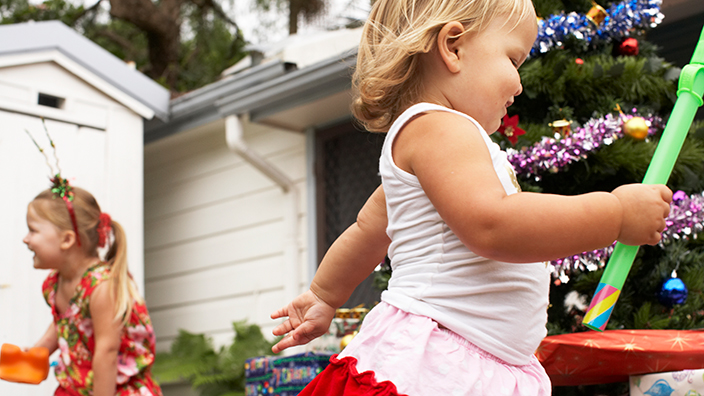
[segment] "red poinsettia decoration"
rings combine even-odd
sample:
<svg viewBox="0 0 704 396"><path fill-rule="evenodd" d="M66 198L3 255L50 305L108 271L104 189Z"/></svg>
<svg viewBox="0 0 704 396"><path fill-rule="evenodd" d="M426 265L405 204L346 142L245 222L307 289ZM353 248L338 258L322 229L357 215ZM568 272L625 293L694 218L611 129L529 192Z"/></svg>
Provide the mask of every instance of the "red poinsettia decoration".
<svg viewBox="0 0 704 396"><path fill-rule="evenodd" d="M518 127L519 119L518 115L511 116L505 115L502 120L501 126L498 129L498 133L499 132L508 138L509 141L514 145L516 144L519 136L527 133L522 129Z"/></svg>

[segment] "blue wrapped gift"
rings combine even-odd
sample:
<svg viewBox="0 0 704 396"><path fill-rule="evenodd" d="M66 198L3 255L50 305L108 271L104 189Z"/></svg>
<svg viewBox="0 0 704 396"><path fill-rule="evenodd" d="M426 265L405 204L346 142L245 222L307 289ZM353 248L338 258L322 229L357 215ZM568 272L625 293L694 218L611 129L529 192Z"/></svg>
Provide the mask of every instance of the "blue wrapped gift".
<svg viewBox="0 0 704 396"><path fill-rule="evenodd" d="M331 354L306 352L301 354L286 356L264 356L247 359L245 363L245 371L246 383L245 388L246 396L295 396L318 374L327 367Z"/></svg>

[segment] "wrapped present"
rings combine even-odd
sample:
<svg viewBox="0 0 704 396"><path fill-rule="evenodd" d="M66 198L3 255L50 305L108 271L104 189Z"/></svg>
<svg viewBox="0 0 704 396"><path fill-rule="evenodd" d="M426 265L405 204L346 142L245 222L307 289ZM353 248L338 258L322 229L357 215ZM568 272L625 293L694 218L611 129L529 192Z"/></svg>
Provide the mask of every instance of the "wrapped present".
<svg viewBox="0 0 704 396"><path fill-rule="evenodd" d="M356 333L359 329L364 316L369 312L369 309L360 306L350 309L342 308L336 309L336 315L331 323L327 333L306 344L306 350L310 352L335 354L340 352L345 347L345 337L349 338L350 335Z"/></svg>
<svg viewBox="0 0 704 396"><path fill-rule="evenodd" d="M267 356L248 359L245 363L245 375L246 379L245 390L246 396L295 396L318 374L328 365L331 354L308 352L290 356Z"/></svg>
<svg viewBox="0 0 704 396"><path fill-rule="evenodd" d="M699 396L704 394L704 369L699 369L695 370L688 370L668 372L631 376L629 381L630 389L630 396Z"/></svg>
<svg viewBox="0 0 704 396"><path fill-rule="evenodd" d="M640 375L668 371L692 370L704 367L704 331L698 330L610 330L602 332L591 331L546 337L535 353L555 386L568 386L598 384L628 381L630 375Z"/></svg>
<svg viewBox="0 0 704 396"><path fill-rule="evenodd" d="M276 357L270 356L261 356L248 359L245 362L245 392L246 396L254 396L273 395L274 390L272 380L273 372L271 368L271 360Z"/></svg>

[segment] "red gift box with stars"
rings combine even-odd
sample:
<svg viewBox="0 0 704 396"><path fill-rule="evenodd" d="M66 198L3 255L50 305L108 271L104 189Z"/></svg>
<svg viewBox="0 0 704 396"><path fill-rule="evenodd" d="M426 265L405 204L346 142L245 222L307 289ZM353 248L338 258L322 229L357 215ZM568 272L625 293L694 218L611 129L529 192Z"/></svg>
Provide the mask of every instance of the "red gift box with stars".
<svg viewBox="0 0 704 396"><path fill-rule="evenodd" d="M565 386L586 385L628 381L630 375L675 371L704 368L704 330L609 330L602 332L590 331L586 332L549 336L542 341L535 354L545 369L554 386Z"/></svg>

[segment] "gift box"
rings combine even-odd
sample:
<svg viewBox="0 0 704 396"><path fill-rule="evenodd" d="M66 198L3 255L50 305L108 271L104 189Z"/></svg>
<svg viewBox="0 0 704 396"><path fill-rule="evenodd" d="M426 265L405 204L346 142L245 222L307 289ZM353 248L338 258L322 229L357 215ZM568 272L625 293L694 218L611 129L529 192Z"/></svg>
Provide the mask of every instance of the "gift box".
<svg viewBox="0 0 704 396"><path fill-rule="evenodd" d="M555 386L566 386L599 384L629 381L629 376L663 372L698 369L704 367L704 331L698 330L609 330L602 332L591 331L545 337L535 354ZM659 396L655 392L648 396Z"/></svg>
<svg viewBox="0 0 704 396"><path fill-rule="evenodd" d="M630 396L698 396L704 393L704 369L698 369L696 370L688 370L647 374L643 375L631 376L629 381L630 389Z"/></svg>
<svg viewBox="0 0 704 396"><path fill-rule="evenodd" d="M310 352L335 354L340 352L346 344L345 337L356 333L359 329L364 316L369 312L369 309L358 307L350 309L342 308L336 309L336 315L331 323L327 333L311 341L305 346L305 350Z"/></svg>
<svg viewBox="0 0 704 396"><path fill-rule="evenodd" d="M308 352L290 356L266 356L247 359L245 363L245 390L246 396L295 396L318 374L328 365L331 354Z"/></svg>

